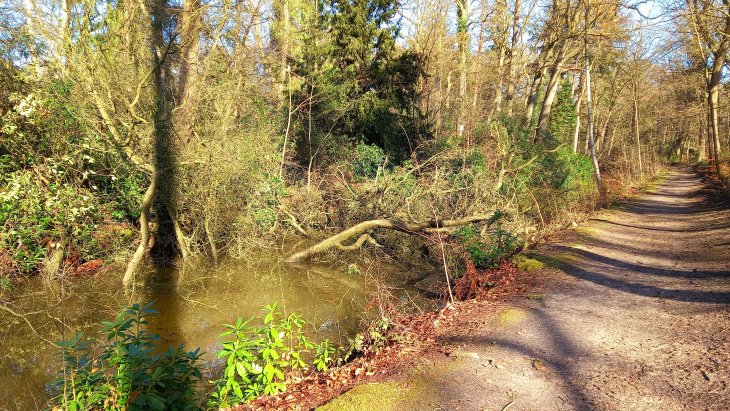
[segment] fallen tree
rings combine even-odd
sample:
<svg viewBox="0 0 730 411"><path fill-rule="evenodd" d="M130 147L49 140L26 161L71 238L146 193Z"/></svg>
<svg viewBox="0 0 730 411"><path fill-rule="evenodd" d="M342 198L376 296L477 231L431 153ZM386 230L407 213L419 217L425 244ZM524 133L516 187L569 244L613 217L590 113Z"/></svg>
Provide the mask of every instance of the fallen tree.
<svg viewBox="0 0 730 411"><path fill-rule="evenodd" d="M352 251L358 249L366 242L376 246L380 246L368 232L377 229L389 229L411 234L430 229L439 229L475 223L483 223L488 227L504 215L498 211L488 215L481 215L449 220L437 219L413 223L409 223L391 219L375 219L362 222L322 241L306 249L291 255L284 261L291 263L307 260L313 256L334 248L347 251ZM348 246L342 243L358 235L357 240Z"/></svg>

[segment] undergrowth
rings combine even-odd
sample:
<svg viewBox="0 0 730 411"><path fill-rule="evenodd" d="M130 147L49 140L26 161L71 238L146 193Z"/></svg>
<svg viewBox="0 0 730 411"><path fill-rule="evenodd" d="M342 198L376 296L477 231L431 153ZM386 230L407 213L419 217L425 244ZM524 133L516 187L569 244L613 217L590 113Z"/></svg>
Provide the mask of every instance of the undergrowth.
<svg viewBox="0 0 730 411"><path fill-rule="evenodd" d="M209 382L203 379L201 352L199 348L189 351L182 345L164 350L160 345L160 336L146 331L151 319L157 313L150 304L135 304L124 308L114 320L101 322L98 336L91 337L80 334L59 344L63 360L63 368L58 378L50 384L59 392L52 400L55 410L81 411L86 410L194 410L228 408L260 397L285 392L293 373L326 373L333 365L341 365L365 352L377 351L394 338L389 317L382 315L368 324L365 332L350 338L345 346L337 347L328 339L315 343L305 336L306 321L298 314L285 315L277 304L264 306L262 318L237 319L233 324L223 324L222 349L214 355L224 360L222 367L214 374L218 376Z"/></svg>

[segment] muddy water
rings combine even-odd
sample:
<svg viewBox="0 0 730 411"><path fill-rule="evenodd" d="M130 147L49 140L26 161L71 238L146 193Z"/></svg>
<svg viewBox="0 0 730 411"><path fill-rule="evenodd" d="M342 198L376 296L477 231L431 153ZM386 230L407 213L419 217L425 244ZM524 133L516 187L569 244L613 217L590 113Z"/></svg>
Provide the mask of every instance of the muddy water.
<svg viewBox="0 0 730 411"><path fill-rule="evenodd" d="M276 302L288 313L301 313L309 323L307 331L314 340L326 338L339 342L356 333L368 302L385 289L407 305L422 306L432 304L416 288L402 286L418 275L411 270L385 265L367 267L364 274L340 265L316 265L294 266L283 264L275 257L260 257L249 261L232 260L215 267L205 264L189 264L183 268L152 273L156 280L138 288L133 295L126 295L121 288L121 272L112 271L89 278L75 279L50 289L39 279L30 279L13 291L14 299L9 305L18 313L24 313L35 329L35 334L23 320L0 310L0 410L25 410L42 409L55 392L49 383L61 367L61 358L56 349L42 339L57 341L70 338L79 330L93 336L100 321L114 319L121 306L134 302L156 301L155 306L160 312L151 322L152 331L160 335L164 345L184 344L188 349L199 347L208 354L204 357L207 369L214 365L214 353L221 347L217 337L222 331L220 324L233 321L240 316L245 318L260 315L262 306Z"/></svg>

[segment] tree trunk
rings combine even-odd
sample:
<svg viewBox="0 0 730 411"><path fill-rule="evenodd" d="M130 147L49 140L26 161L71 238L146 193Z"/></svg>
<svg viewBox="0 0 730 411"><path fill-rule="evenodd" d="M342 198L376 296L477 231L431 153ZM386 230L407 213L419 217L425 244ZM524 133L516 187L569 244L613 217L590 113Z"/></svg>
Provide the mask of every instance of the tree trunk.
<svg viewBox="0 0 730 411"><path fill-rule="evenodd" d="M466 115L468 104L468 100L466 95L467 85L468 57L470 38L468 29L469 21L469 4L468 0L457 0L457 34L458 38L460 59L459 70L459 104L457 122L457 134L460 138L464 135L466 124Z"/></svg>
<svg viewBox="0 0 730 411"><path fill-rule="evenodd" d="M153 93L156 102L154 116L154 164L149 167L151 172L150 183L141 204L140 225L140 243L128 264L123 279L124 286L128 287L134 282L135 276L143 259L151 237L149 225L151 209L154 203L157 216L157 230L153 247L151 253L157 263L166 263L179 252L173 216L176 205L176 161L171 139L172 115L170 108L170 97L166 86L169 73L167 62L167 45L164 39L163 26L167 11L167 0L156 0L152 11L154 15L150 20L150 45L151 53L150 66L154 68Z"/></svg>
<svg viewBox="0 0 730 411"><path fill-rule="evenodd" d="M639 95L638 85L634 80L633 85L633 109L632 128L634 133L637 146L638 159L639 175L643 180L643 167L642 160L641 145L639 123L639 107L638 103Z"/></svg>
<svg viewBox="0 0 730 411"><path fill-rule="evenodd" d="M495 93L493 101L493 111L496 113L500 113L502 108L503 94L503 76L505 57L505 48L500 46L499 51L496 70L497 79L495 85Z"/></svg>
<svg viewBox="0 0 730 411"><path fill-rule="evenodd" d="M512 32L508 63L507 92L506 111L508 116L512 117L514 108L515 87L516 79L516 61L517 47L521 35L520 24L521 4L523 0L515 0L512 23Z"/></svg>
<svg viewBox="0 0 730 411"><path fill-rule="evenodd" d="M564 63L566 46L562 44L559 50L551 70L551 74L545 97L542 104L535 137L535 143L537 144L541 143L548 129L551 110L557 94Z"/></svg>
<svg viewBox="0 0 730 411"><path fill-rule="evenodd" d="M137 249L128 263L123 279L123 284L125 288L129 288L133 283L137 272L146 252L150 238L150 230L149 226L150 218L150 211L157 187L158 181L158 174L156 169L152 174L149 186L146 191L142 202L139 222L140 224L140 240Z"/></svg>
<svg viewBox="0 0 730 411"><path fill-rule="evenodd" d="M287 80L287 69L290 50L291 32L290 25L291 27L290 7L289 0L277 0L273 2L274 20L271 31L271 40L274 47L279 51L279 73L276 79L278 91L277 97L280 98L282 103L286 103L284 97Z"/></svg>
<svg viewBox="0 0 730 411"><path fill-rule="evenodd" d="M725 52L719 55L715 53L712 70L708 84L708 105L709 109L708 134L711 140L711 145L717 173L720 174L720 156L721 152L720 137L718 114L719 108L719 99L720 85L722 77L722 72L725 60Z"/></svg>
<svg viewBox="0 0 730 411"><path fill-rule="evenodd" d="M602 181L599 164L597 158L594 137L593 110L591 87L590 65L591 61L589 43L589 32L588 28L590 4L588 0L586 0L585 18L584 51L584 75L586 87L587 128L589 149L594 169L597 186L599 193L603 194Z"/></svg>
<svg viewBox="0 0 730 411"><path fill-rule="evenodd" d="M585 83L584 78L582 72L579 79L579 84L580 91L575 101L576 115L576 123L574 131L573 142L573 153L578 153L578 147L580 131L580 110L585 89Z"/></svg>
<svg viewBox="0 0 730 411"><path fill-rule="evenodd" d="M179 93L181 104L176 120L178 133L182 138L185 144L192 139L195 131L195 119L198 91L198 67L200 48L200 37L202 26L201 15L201 5L200 0L184 0L181 31L181 55L179 81Z"/></svg>
<svg viewBox="0 0 730 411"><path fill-rule="evenodd" d="M500 113L502 109L504 94L503 88L504 84L504 73L507 50L507 32L509 28L507 20L507 5L506 0L497 0L495 4L495 27L491 29L492 33L492 37L493 47L497 55L495 92L493 100L493 113Z"/></svg>
<svg viewBox="0 0 730 411"><path fill-rule="evenodd" d="M530 91L528 95L525 114L524 125L523 123L524 128L528 128L532 126L533 122L534 109L537 103L542 86L543 81L548 67L544 66L536 72L531 85Z"/></svg>
<svg viewBox="0 0 730 411"><path fill-rule="evenodd" d="M51 280L55 277L62 265L65 251L70 241L70 236L66 235L62 235L62 236L56 244L55 248L52 252L49 258L44 261L44 268L47 279Z"/></svg>

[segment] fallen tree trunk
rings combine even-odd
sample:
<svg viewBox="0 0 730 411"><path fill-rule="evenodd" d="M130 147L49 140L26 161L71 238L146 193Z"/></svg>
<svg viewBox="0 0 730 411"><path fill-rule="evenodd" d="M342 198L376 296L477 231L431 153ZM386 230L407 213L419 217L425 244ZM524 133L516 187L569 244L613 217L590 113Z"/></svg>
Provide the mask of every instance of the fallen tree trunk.
<svg viewBox="0 0 730 411"><path fill-rule="evenodd" d="M490 225L499 219L503 215L497 211L489 215L482 215L466 217L461 219L447 220L437 219L414 223L408 223L391 219L378 219L365 221L358 224L324 240L302 251L295 253L288 257L285 261L289 263L299 262L310 258L315 255L326 251L333 248L350 251L357 249L366 242L379 246L379 244L366 232L376 229L390 229L410 234L429 229L438 229L459 226L474 223L484 222L486 225ZM342 243L356 236L360 236L352 245L345 245Z"/></svg>

